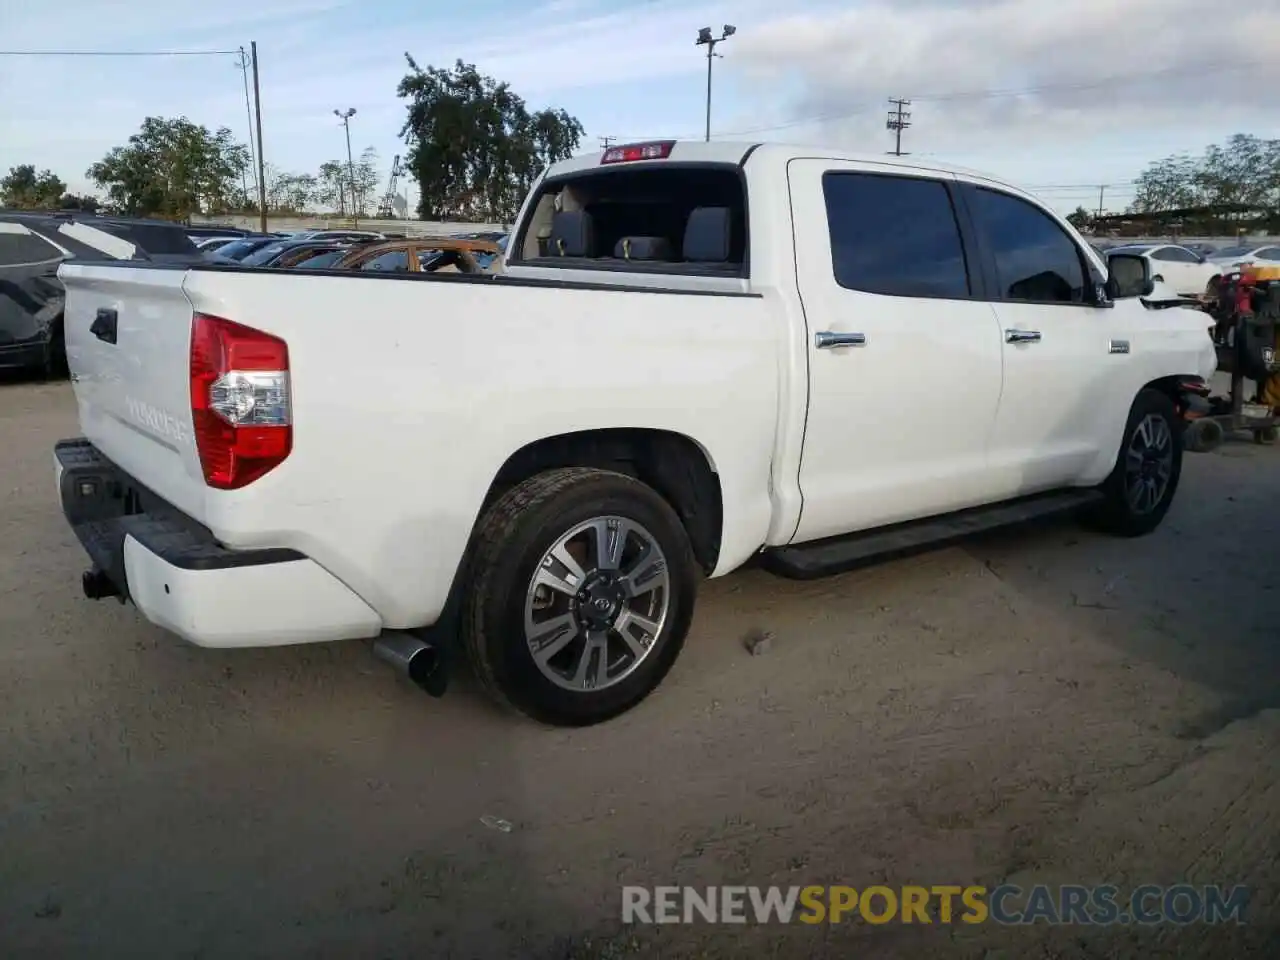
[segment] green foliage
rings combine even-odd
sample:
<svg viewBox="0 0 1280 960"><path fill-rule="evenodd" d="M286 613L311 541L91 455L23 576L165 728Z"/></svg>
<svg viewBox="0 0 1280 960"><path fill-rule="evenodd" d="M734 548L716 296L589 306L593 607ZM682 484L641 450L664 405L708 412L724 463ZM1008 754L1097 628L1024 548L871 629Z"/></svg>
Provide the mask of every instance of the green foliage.
<svg viewBox="0 0 1280 960"><path fill-rule="evenodd" d="M1079 230L1083 230L1089 227L1093 220L1094 215L1081 206L1077 206L1076 210L1066 217L1067 221Z"/></svg>
<svg viewBox="0 0 1280 960"><path fill-rule="evenodd" d="M451 70L432 67L420 68L409 53L405 55L410 71L399 83L397 96L408 100L408 116L401 133L409 146L406 167L417 182L420 193L418 213L422 219L510 222L537 175L548 165L571 156L579 145L584 129L579 121L564 111L548 109L531 114L524 101L506 84L480 74L475 67L459 60Z"/></svg>
<svg viewBox="0 0 1280 960"><path fill-rule="evenodd" d="M182 220L196 213L221 213L242 206L247 198L243 196L242 178L249 165L249 149L234 140L230 130L224 127L212 132L183 118L171 119L148 117L125 146L113 148L103 159L91 166L85 175L105 190L112 205L123 214L139 216L155 215Z"/></svg>
<svg viewBox="0 0 1280 960"><path fill-rule="evenodd" d="M30 164L14 166L0 182L0 206L19 209L58 209L66 190L66 184L50 170L44 170L37 174L35 166Z"/></svg>
<svg viewBox="0 0 1280 960"><path fill-rule="evenodd" d="M1274 215L1280 210L1280 140L1264 140L1247 134L1235 134L1225 144L1209 146L1199 158L1183 154L1152 162L1136 180L1136 197L1130 208L1131 213L1154 213L1185 208L1242 205L1258 208Z"/></svg>

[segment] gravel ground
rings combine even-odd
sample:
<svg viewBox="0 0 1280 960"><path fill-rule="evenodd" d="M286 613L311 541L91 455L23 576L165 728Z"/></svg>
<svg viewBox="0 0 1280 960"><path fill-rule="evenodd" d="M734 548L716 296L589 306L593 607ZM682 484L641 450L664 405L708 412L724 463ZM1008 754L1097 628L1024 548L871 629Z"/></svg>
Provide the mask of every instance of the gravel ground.
<svg viewBox="0 0 1280 960"><path fill-rule="evenodd" d="M77 431L69 386L0 379L0 857L0 953L7 957L849 957L1280 956L1280 451L1242 442L1187 460L1181 495L1162 530L1137 542L1104 539L1067 524L1011 532L812 584L784 582L754 570L707 584L685 654L663 687L638 709L612 723L582 731L547 730L492 711L463 676L443 700L429 699L392 674L361 644L221 653L188 647L141 621L132 608L79 596L84 557L54 503L51 444ZM622 927L620 884L981 884L1242 883L1254 886L1247 925L1177 928L869 924ZM764 630L773 636L767 650L751 656L742 639Z"/></svg>

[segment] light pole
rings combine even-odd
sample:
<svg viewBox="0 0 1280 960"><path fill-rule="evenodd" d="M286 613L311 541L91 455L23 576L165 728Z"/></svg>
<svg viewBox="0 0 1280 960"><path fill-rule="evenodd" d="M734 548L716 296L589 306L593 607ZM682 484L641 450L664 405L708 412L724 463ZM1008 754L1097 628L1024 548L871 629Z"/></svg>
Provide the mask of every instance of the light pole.
<svg viewBox="0 0 1280 960"><path fill-rule="evenodd" d="M334 114L340 118L345 128L349 164L350 196L352 207L354 228L359 228L359 216L356 197L357 193L351 144L349 123L350 119L357 112L355 108L349 108L344 111L335 109Z"/></svg>
<svg viewBox="0 0 1280 960"><path fill-rule="evenodd" d="M725 24L720 37L714 37L710 27L704 27L699 30L695 45L707 47L707 78L706 101L706 120L705 139L709 143L711 127L712 73L712 58L719 55L714 52L717 44L727 39L736 33L736 26Z"/></svg>

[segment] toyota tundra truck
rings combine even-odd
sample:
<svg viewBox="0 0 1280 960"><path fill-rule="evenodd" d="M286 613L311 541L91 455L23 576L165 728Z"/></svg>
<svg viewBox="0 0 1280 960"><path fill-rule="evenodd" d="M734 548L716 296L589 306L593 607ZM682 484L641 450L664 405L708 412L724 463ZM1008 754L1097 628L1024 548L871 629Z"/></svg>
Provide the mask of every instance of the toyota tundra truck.
<svg viewBox="0 0 1280 960"><path fill-rule="evenodd" d="M1183 454L1178 409L1184 388L1212 374L1215 355L1201 314L1144 307L1151 276L1142 257L1104 261L1059 214L1026 192L986 176L922 161L773 145L666 141L619 146L550 166L531 187L497 275L265 269L221 264L65 263L66 341L82 436L56 444L57 483L65 515L89 555L84 594L131 601L146 619L201 647L250 647L366 638L425 687L437 683L447 649L464 651L483 687L499 701L547 724L584 725L616 716L646 697L671 669L689 630L698 583L757 560L786 577L813 577L1002 524L1070 510L1117 536L1145 535L1159 526L1177 491Z"/></svg>

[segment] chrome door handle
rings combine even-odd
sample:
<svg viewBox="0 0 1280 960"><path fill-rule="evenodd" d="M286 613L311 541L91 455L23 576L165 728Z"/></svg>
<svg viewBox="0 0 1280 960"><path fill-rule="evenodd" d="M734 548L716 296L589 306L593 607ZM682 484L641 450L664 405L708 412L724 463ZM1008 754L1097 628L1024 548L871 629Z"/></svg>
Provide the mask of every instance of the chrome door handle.
<svg viewBox="0 0 1280 960"><path fill-rule="evenodd" d="M842 333L825 331L815 333L815 348L822 349L841 347L858 347L865 346L867 342L866 336L861 333Z"/></svg>
<svg viewBox="0 0 1280 960"><path fill-rule="evenodd" d="M1041 333L1037 331L1014 329L1006 329L1006 343L1036 343L1041 341Z"/></svg>

